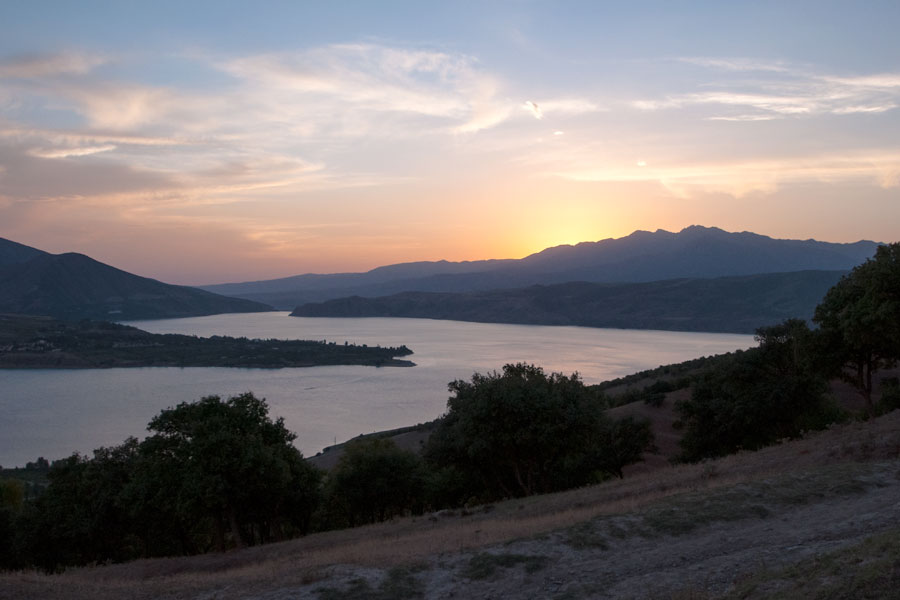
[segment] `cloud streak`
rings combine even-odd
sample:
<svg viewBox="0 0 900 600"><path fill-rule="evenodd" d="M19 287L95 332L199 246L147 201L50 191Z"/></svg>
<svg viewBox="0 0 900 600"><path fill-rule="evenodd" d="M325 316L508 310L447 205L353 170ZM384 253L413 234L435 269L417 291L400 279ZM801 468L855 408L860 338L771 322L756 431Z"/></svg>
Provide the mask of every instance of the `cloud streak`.
<svg viewBox="0 0 900 600"><path fill-rule="evenodd" d="M887 73L849 77L817 74L806 69L793 67L785 63L766 63L742 59L682 58L676 60L719 73L726 73L729 77L700 82L697 86L715 90L668 94L661 98L644 98L631 101L631 106L642 111L674 110L700 106L718 107L743 111L743 114L723 114L707 115L708 119L721 120L746 121L821 115L846 115L885 112L896 108L900 99L900 73ZM752 73L754 78L745 77ZM756 112L747 113L748 109Z"/></svg>
<svg viewBox="0 0 900 600"><path fill-rule="evenodd" d="M773 193L783 184L810 181L830 183L865 181L887 189L900 188L900 152L889 150L812 156L797 160L759 160L670 164L659 166L648 166L646 162L640 160L633 166L625 164L596 168L587 168L554 172L558 176L576 181L609 182L640 182L657 181L680 196L686 197L695 191L727 193L736 197L741 197L754 192Z"/></svg>
<svg viewBox="0 0 900 600"><path fill-rule="evenodd" d="M100 55L75 52L52 54L28 54L0 59L0 78L35 79L64 75L82 75L107 62L106 58Z"/></svg>

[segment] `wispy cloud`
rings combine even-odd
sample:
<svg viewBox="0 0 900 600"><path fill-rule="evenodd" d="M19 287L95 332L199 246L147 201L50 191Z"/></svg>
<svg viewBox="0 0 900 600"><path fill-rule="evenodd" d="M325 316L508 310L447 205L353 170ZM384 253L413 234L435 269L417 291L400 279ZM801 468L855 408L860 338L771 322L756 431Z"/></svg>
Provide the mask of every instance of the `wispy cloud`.
<svg viewBox="0 0 900 600"><path fill-rule="evenodd" d="M723 192L739 197L755 192L773 193L781 184L801 182L827 182L866 181L887 189L900 187L900 154L895 151L871 151L853 153L811 156L792 160L781 159L709 162L688 162L663 164L651 166L642 160L632 165L622 163L601 167L589 167L567 171L556 171L556 175L576 181L638 182L645 181L657 181L682 196L688 196L694 191Z"/></svg>
<svg viewBox="0 0 900 600"><path fill-rule="evenodd" d="M502 106L509 103L498 96L499 85L493 76L481 70L473 59L441 52L392 48L368 44L326 46L302 52L260 55L232 60L221 64L221 69L242 81L252 82L258 93L272 94L293 106L313 107L316 114L320 114L322 104L331 102L332 118L379 113L405 114L439 118L456 127L473 130L472 123L485 127L495 125L509 114ZM493 119L485 119L484 114L493 114ZM320 128L329 127L325 122Z"/></svg>
<svg viewBox="0 0 900 600"><path fill-rule="evenodd" d="M84 146L69 148L55 148L51 149L37 148L30 150L29 154L36 157L49 159L87 156L116 149L116 146L112 144L100 146Z"/></svg>
<svg viewBox="0 0 900 600"><path fill-rule="evenodd" d="M42 140L59 145L103 144L145 146L177 146L193 143L189 138L158 137L138 135L126 135L95 131L81 131L53 129L5 127L0 126L0 138L16 139L22 142L29 140Z"/></svg>
<svg viewBox="0 0 900 600"><path fill-rule="evenodd" d="M715 114L705 117L714 120L749 121L817 115L845 115L884 112L896 108L900 99L900 74L890 73L844 77L818 73L807 67L799 67L784 63L768 63L746 59L695 58L677 58L679 62L691 64L729 76L697 83L697 87L710 88L702 91L671 93L659 98L643 98L631 101L631 106L644 111L672 110L704 105L731 108L743 111L737 114Z"/></svg>
<svg viewBox="0 0 900 600"><path fill-rule="evenodd" d="M894 103L885 103L887 104L859 106L847 106L834 109L834 114L842 115L843 114L868 113L880 113L895 109L898 105Z"/></svg>
<svg viewBox="0 0 900 600"><path fill-rule="evenodd" d="M791 71L784 63L774 62L776 63L759 61L745 58L722 58L700 57L678 57L677 61L702 67L720 69L730 71L750 71L783 73Z"/></svg>
<svg viewBox="0 0 900 600"><path fill-rule="evenodd" d="M900 74L896 73L886 73L884 74L870 75L854 77L837 77L831 76L823 77L824 80L835 83L839 85L856 88L885 89L900 88Z"/></svg>
<svg viewBox="0 0 900 600"><path fill-rule="evenodd" d="M73 86L68 88L67 93L69 98L79 103L81 112L85 115L90 126L102 129L109 129L117 131L132 131L143 126L155 124L169 117L181 100L177 94L164 89L141 85L126 85L116 84L99 85L93 84L89 86Z"/></svg>
<svg viewBox="0 0 900 600"><path fill-rule="evenodd" d="M53 54L34 54L17 56L0 59L0 78L12 78L31 79L62 75L77 75L84 74L107 62L107 58L101 55L76 52L68 52Z"/></svg>

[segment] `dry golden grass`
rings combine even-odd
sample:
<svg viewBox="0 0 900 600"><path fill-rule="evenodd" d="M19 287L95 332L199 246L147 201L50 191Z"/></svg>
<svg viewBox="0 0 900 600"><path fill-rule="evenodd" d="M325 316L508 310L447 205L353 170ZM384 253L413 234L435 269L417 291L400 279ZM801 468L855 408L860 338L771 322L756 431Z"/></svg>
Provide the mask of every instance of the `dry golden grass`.
<svg viewBox="0 0 900 600"><path fill-rule="evenodd" d="M673 495L757 480L819 466L857 461L875 461L900 457L900 410L866 423L852 423L752 453L742 453L702 464L672 466L591 487L555 494L508 501L489 507L476 507L463 514L428 515L348 530L321 533L288 542L205 556L144 560L125 564L76 569L52 576L31 572L0 575L0 597L21 598L136 598L217 597L216 590L228 597L246 596L271 588L274 580L282 587L308 584L340 571L342 565L356 565L380 568L418 563L425 557L468 550L537 535L579 524L598 516L630 512Z"/></svg>

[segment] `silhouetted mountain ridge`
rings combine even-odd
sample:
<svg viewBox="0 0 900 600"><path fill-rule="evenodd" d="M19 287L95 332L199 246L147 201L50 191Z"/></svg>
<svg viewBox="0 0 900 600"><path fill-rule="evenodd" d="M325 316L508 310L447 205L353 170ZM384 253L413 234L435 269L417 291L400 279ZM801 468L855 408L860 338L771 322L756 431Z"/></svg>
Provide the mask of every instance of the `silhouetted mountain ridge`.
<svg viewBox="0 0 900 600"><path fill-rule="evenodd" d="M201 289L264 302L285 310L307 303L355 295L370 298L408 291L463 292L519 288L535 285L550 285L576 281L636 283L685 278L711 278L809 270L848 271L873 255L878 244L869 240L846 244L804 240L783 240L748 232L731 233L715 227L690 226L677 233L665 231L636 231L626 237L552 247L520 259L493 260L456 263L446 261L407 263L382 267L363 273L347 273L331 275L306 275L267 281L206 286Z"/></svg>
<svg viewBox="0 0 900 600"><path fill-rule="evenodd" d="M156 280L131 274L78 253L51 254L0 238L0 312L51 316L65 320L92 319L118 320L186 317L231 312L257 312L271 310L270 306L243 299L231 298L189 287L166 284Z"/></svg>
<svg viewBox="0 0 900 600"><path fill-rule="evenodd" d="M0 238L0 267L22 263L47 253L41 250L2 238Z"/></svg>

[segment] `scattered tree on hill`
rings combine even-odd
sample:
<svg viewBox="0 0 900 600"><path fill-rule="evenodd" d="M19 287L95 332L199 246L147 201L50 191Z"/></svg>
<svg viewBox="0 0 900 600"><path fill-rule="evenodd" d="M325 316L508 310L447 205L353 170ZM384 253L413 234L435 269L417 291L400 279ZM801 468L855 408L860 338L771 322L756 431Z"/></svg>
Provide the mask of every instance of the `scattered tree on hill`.
<svg viewBox="0 0 900 600"><path fill-rule="evenodd" d="M760 347L729 355L726 360L717 361L703 373L695 384L691 397L675 404L685 433L681 441L683 459L689 461L726 455L741 449L758 449L779 439L795 437L805 430L821 428L843 417L826 395L827 383L811 364L811 333L803 320L793 319L776 326L758 329L756 337Z"/></svg>
<svg viewBox="0 0 900 600"><path fill-rule="evenodd" d="M873 391L873 374L879 370L893 367L900 358L900 242L878 247L873 258L858 266L831 288L816 309L814 320L819 326L819 353L829 375L839 376L856 387L865 399L869 413L874 414Z"/></svg>
<svg viewBox="0 0 900 600"><path fill-rule="evenodd" d="M422 460L416 453L399 448L391 439L365 438L347 444L337 465L327 476L325 510L329 512L333 526L352 526L383 521L403 514L421 512L423 507L425 474Z"/></svg>
<svg viewBox="0 0 900 600"><path fill-rule="evenodd" d="M470 382L458 380L448 384L453 395L448 402L448 411L429 440L425 458L435 471L435 485L442 502L463 502L471 496L481 500L536 494L583 485L609 475L620 475L622 466L638 460L650 436L648 424L631 423L617 429L604 412L604 403L574 375L567 377L560 373L546 375L540 367L521 364L505 365L502 373L474 374ZM638 451L622 451L624 444L617 448L611 443L626 431L637 440Z"/></svg>

